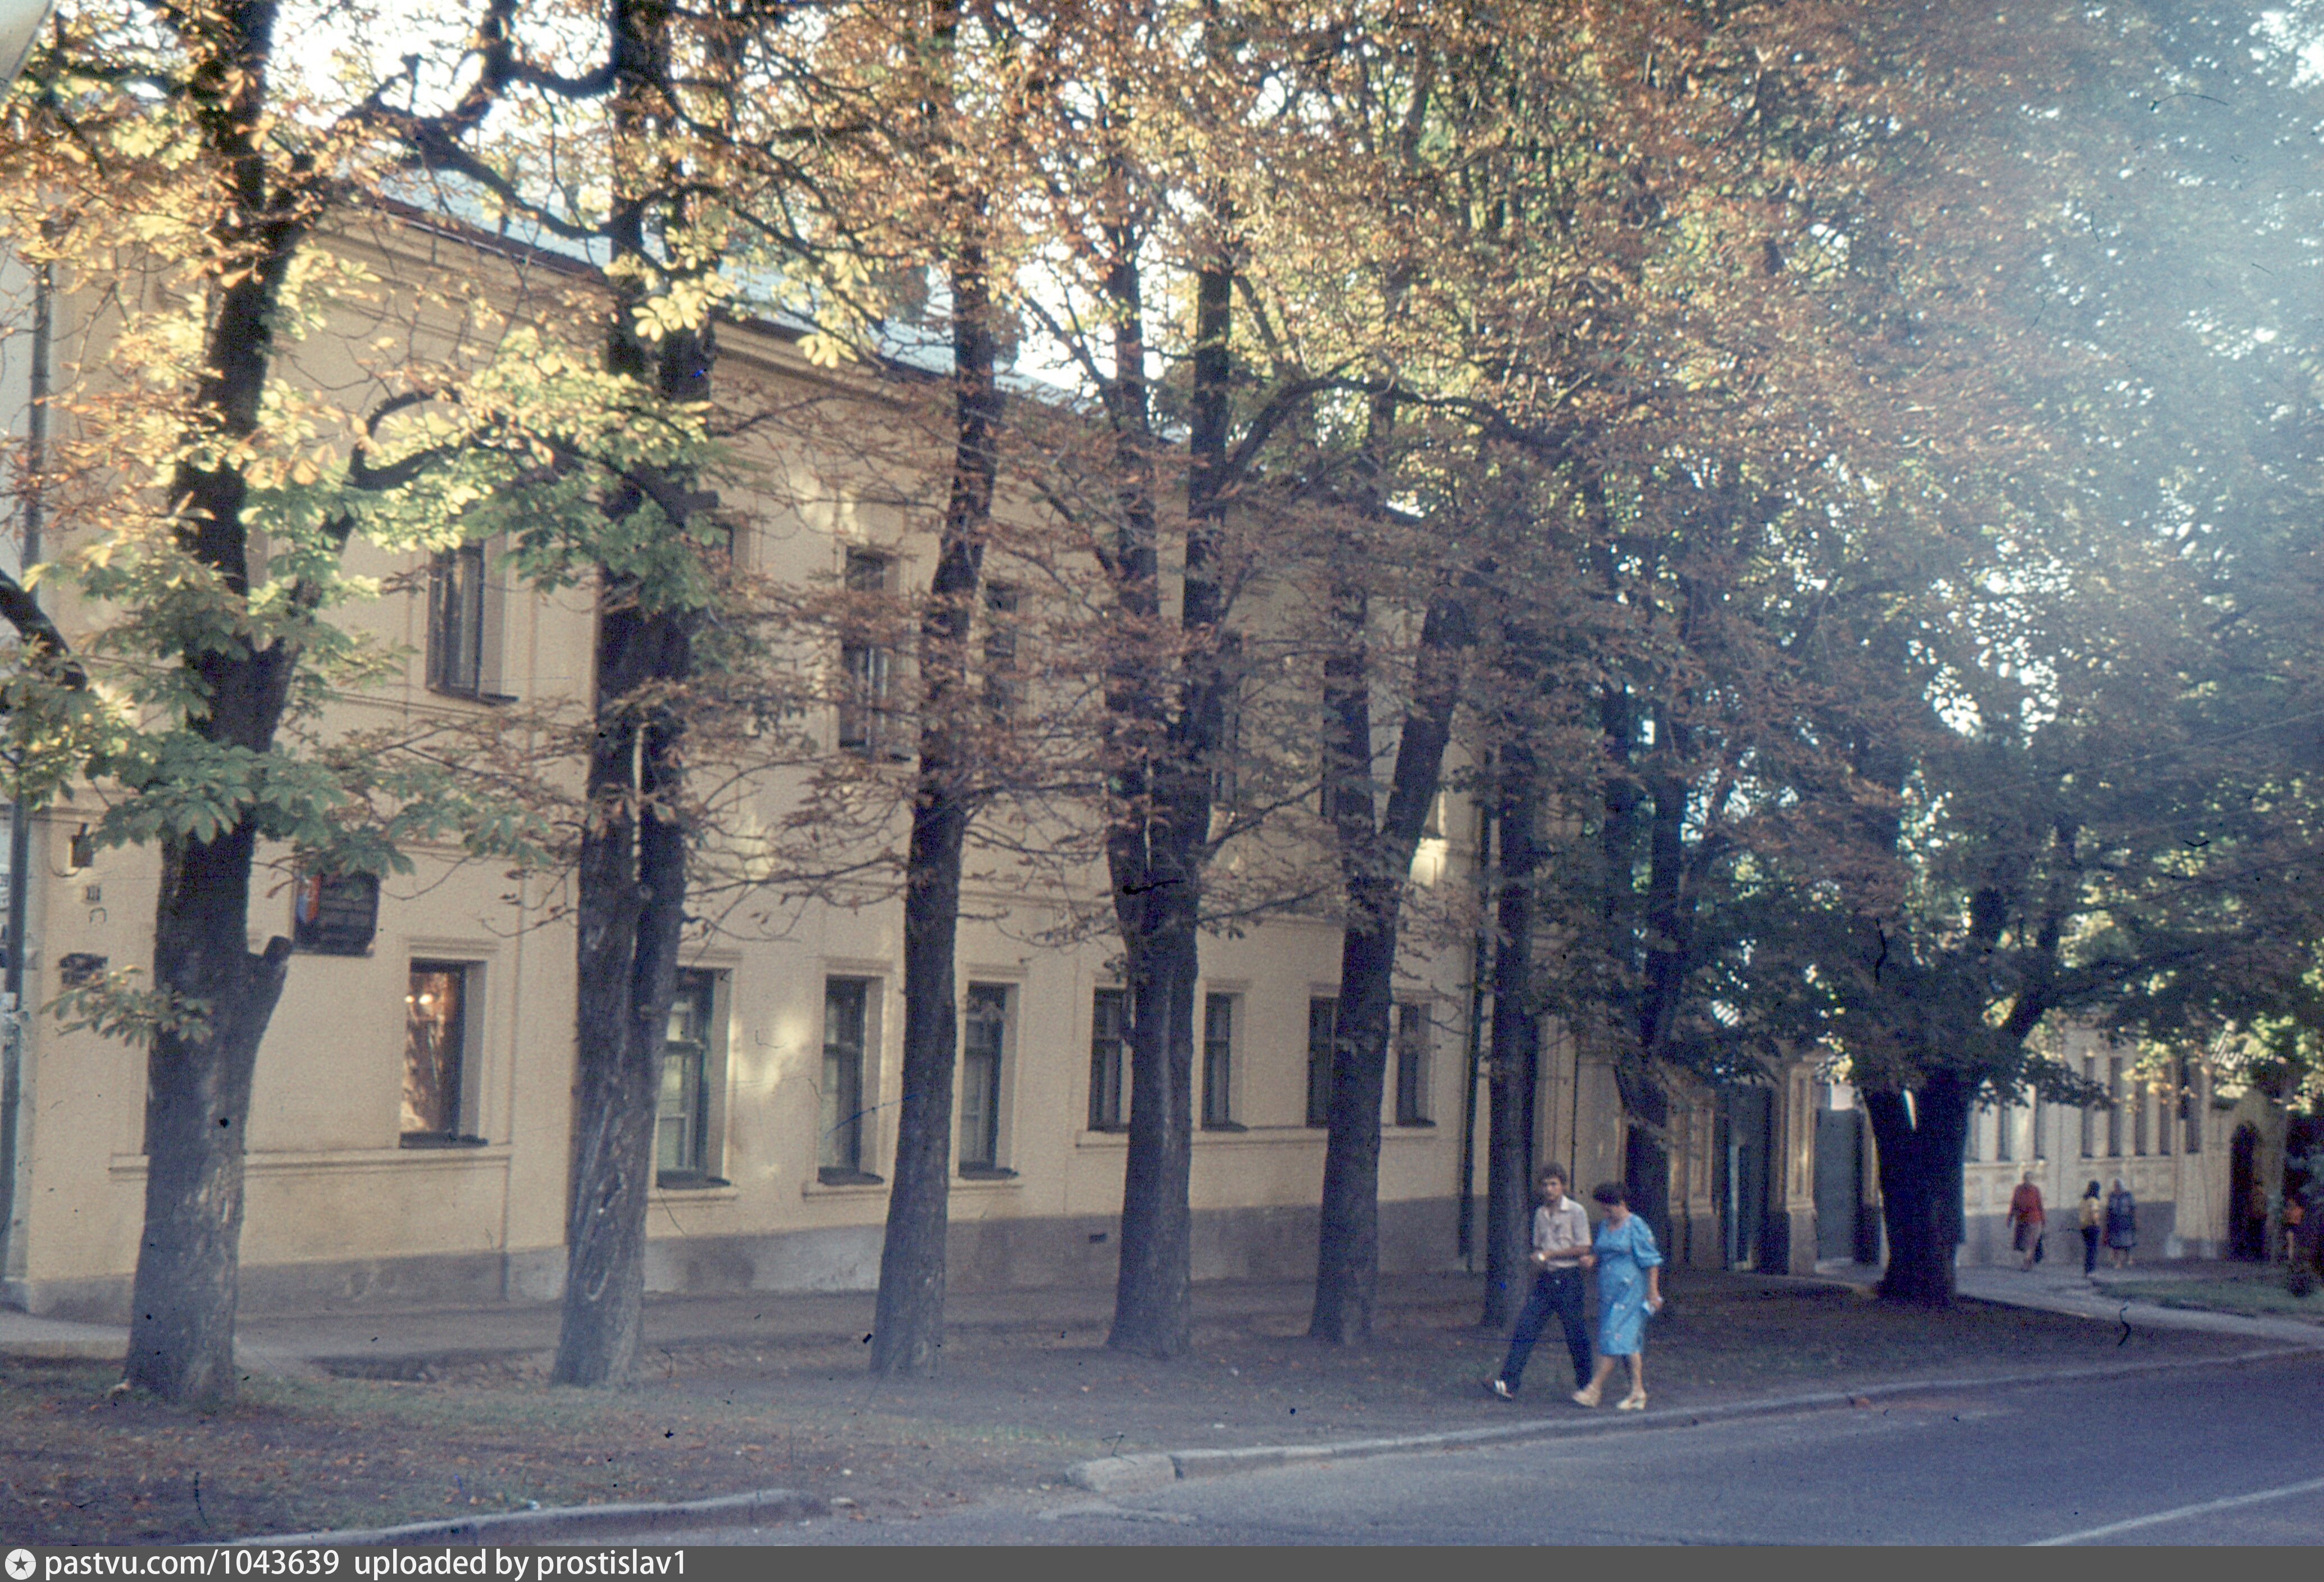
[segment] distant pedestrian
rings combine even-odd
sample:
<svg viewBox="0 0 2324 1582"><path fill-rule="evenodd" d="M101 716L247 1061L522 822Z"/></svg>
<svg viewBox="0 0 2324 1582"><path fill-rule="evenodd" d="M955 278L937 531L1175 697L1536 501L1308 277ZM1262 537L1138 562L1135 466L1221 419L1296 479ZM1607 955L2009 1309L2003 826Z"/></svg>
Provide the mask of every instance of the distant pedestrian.
<svg viewBox="0 0 2324 1582"><path fill-rule="evenodd" d="M1618 1356L1627 1361L1630 1389L1617 1409L1626 1411L1644 1410L1647 1399L1643 1382L1643 1333L1645 1318L1662 1309L1658 1269L1664 1262L1648 1223L1629 1210L1622 1187L1609 1182L1593 1189L1592 1198L1606 1208L1593 1247L1597 1272L1600 1318L1599 1358L1590 1383L1573 1394L1577 1404L1598 1407Z"/></svg>
<svg viewBox="0 0 2324 1582"><path fill-rule="evenodd" d="M2022 1254L2022 1269L2029 1272L2041 1256L2045 1227L2045 1210L2043 1198L2032 1170L2028 1169L2013 1193L2008 1212L2008 1222L2013 1232L2015 1249Z"/></svg>
<svg viewBox="0 0 2324 1582"><path fill-rule="evenodd" d="M2284 1262L2292 1263L2299 1263L2299 1238L2305 1218L2305 1207L2300 1190L2293 1188L2284 1193L2282 1216Z"/></svg>
<svg viewBox="0 0 2324 1582"><path fill-rule="evenodd" d="M1489 1392L1502 1400L1515 1400L1532 1350L1554 1313L1560 1319L1569 1349L1576 1389L1588 1385L1592 1355L1584 1312L1583 1271L1593 1264L1589 1221L1581 1204L1568 1197L1562 1166L1548 1166L1538 1176L1539 1202L1534 1218L1532 1259L1538 1272L1516 1326L1501 1371L1486 1386Z"/></svg>
<svg viewBox="0 0 2324 1582"><path fill-rule="evenodd" d="M2099 1180L2090 1180L2080 1202L2080 1227L2084 1247L2084 1272L2086 1277L2094 1274L2104 1215L2101 1198L2102 1189Z"/></svg>
<svg viewBox="0 0 2324 1582"><path fill-rule="evenodd" d="M2105 1240L2109 1252L2111 1266L2118 1269L2131 1266L2136 1241L2135 1198L2123 1179L2118 1176L2105 1203L2104 1218Z"/></svg>

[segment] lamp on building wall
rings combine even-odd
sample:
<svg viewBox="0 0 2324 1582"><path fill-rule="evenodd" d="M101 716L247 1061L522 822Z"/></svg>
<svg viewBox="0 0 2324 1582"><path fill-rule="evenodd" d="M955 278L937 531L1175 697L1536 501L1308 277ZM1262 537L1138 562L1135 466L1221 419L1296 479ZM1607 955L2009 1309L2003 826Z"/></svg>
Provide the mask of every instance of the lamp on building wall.
<svg viewBox="0 0 2324 1582"><path fill-rule="evenodd" d="M51 10L51 0L0 0L0 88L13 81L23 67L38 30Z"/></svg>

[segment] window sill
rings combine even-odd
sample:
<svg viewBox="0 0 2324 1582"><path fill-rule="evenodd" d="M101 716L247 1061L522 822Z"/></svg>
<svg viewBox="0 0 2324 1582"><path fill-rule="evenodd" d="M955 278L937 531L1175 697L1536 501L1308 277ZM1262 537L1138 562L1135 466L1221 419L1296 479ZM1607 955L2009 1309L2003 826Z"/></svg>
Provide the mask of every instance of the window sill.
<svg viewBox="0 0 2324 1582"><path fill-rule="evenodd" d="M454 1133L404 1133L400 1136L398 1147L407 1150L433 1150L482 1148L489 1145L487 1139L475 1135Z"/></svg>
<svg viewBox="0 0 2324 1582"><path fill-rule="evenodd" d="M1395 1127L1416 1131L1434 1130L1438 1124L1432 1119L1431 1118L1398 1119L1394 1124Z"/></svg>
<svg viewBox="0 0 2324 1582"><path fill-rule="evenodd" d="M386 1145L374 1148L304 1151L254 1151L244 1155L244 1169L249 1177L327 1175L367 1171L406 1171L433 1168L463 1170L507 1166L512 1152L510 1144L478 1142L457 1144ZM147 1159L142 1152L110 1155L107 1163L110 1175L135 1179L146 1173Z"/></svg>
<svg viewBox="0 0 2324 1582"><path fill-rule="evenodd" d="M512 704L520 700L516 695L475 689L441 686L430 683L427 687L428 691L434 696L463 701L498 706Z"/></svg>
<svg viewBox="0 0 2324 1582"><path fill-rule="evenodd" d="M1228 1120L1224 1121L1204 1121L1198 1129L1204 1133L1231 1134L1246 1133L1250 1129L1242 1123Z"/></svg>
<svg viewBox="0 0 2324 1582"><path fill-rule="evenodd" d="M1299 1124L1276 1125L1239 1124L1232 1128L1198 1128L1192 1142L1197 1149L1228 1150L1248 1148L1285 1147L1312 1148L1323 1141L1325 1134L1322 1129Z"/></svg>
<svg viewBox="0 0 2324 1582"><path fill-rule="evenodd" d="M953 1184L953 1190L965 1192L1013 1191L1022 1189L1024 1183L1018 1170L1006 1168L973 1168L960 1170Z"/></svg>
<svg viewBox="0 0 2324 1582"><path fill-rule="evenodd" d="M807 1197L870 1197L885 1195L888 1187L884 1178L869 1172L832 1169L825 1167L802 1184L802 1195Z"/></svg>
<svg viewBox="0 0 2324 1582"><path fill-rule="evenodd" d="M1016 1180L1019 1172L1009 1167L963 1165L957 1172L963 1181L983 1182L1002 1182Z"/></svg>
<svg viewBox="0 0 2324 1582"><path fill-rule="evenodd" d="M724 1179L708 1175L674 1174L658 1175L653 1190L658 1193L684 1196L697 1196L712 1193L732 1195L734 1191L733 1183Z"/></svg>

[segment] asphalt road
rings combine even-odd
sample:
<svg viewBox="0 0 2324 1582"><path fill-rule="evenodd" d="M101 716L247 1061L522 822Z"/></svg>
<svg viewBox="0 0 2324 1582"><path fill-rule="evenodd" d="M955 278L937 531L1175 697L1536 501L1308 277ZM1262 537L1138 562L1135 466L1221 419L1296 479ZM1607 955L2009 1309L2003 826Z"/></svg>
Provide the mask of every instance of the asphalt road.
<svg viewBox="0 0 2324 1582"><path fill-rule="evenodd" d="M2048 1540L2116 1544L2319 1544L2324 1532L2324 1353L2292 1359L2111 1381L1906 1397L1864 1408L1419 1455L1386 1457L1175 1485L1148 1494L1102 1497L1040 1491L918 1520L852 1520L849 1512L786 1528L652 1535L655 1544L830 1544L1767 1543L2024 1544Z"/></svg>

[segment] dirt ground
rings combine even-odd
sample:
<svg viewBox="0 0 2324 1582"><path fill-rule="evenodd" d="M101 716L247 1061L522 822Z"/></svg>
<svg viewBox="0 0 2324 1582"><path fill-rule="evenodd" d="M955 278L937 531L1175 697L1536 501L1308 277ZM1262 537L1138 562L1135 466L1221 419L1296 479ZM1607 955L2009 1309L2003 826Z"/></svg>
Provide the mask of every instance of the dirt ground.
<svg viewBox="0 0 2324 1582"><path fill-rule="evenodd" d="M668 1351L633 1387L606 1395L547 1388L531 1363L465 1364L423 1382L252 1380L235 1407L207 1416L110 1392L118 1370L86 1363L0 1362L0 1533L32 1543L183 1541L401 1522L485 1511L626 1500L681 1499L778 1485L824 1494L858 1519L903 1519L1003 1489L1052 1486L1070 1462L1115 1451L1281 1443L1471 1427L1535 1414L1570 1415L1563 1350L1554 1331L1537 1353L1526 1399L1513 1405L1487 1399L1480 1385L1498 1366L1504 1337L1478 1329L1471 1301L1395 1310L1370 1344L1340 1350L1311 1343L1287 1314L1206 1328L1189 1357L1163 1363L1108 1353L1100 1329L1078 1328L957 1339L936 1381L905 1384L869 1379L860 1343L755 1348L712 1344ZM1648 1335L1648 1383L1655 1406L1681 1406L1873 1383L2237 1352L2249 1342L2181 1331L2132 1332L2074 1318L1966 1302L1948 1313L1897 1312L1836 1286L1688 1272Z"/></svg>

